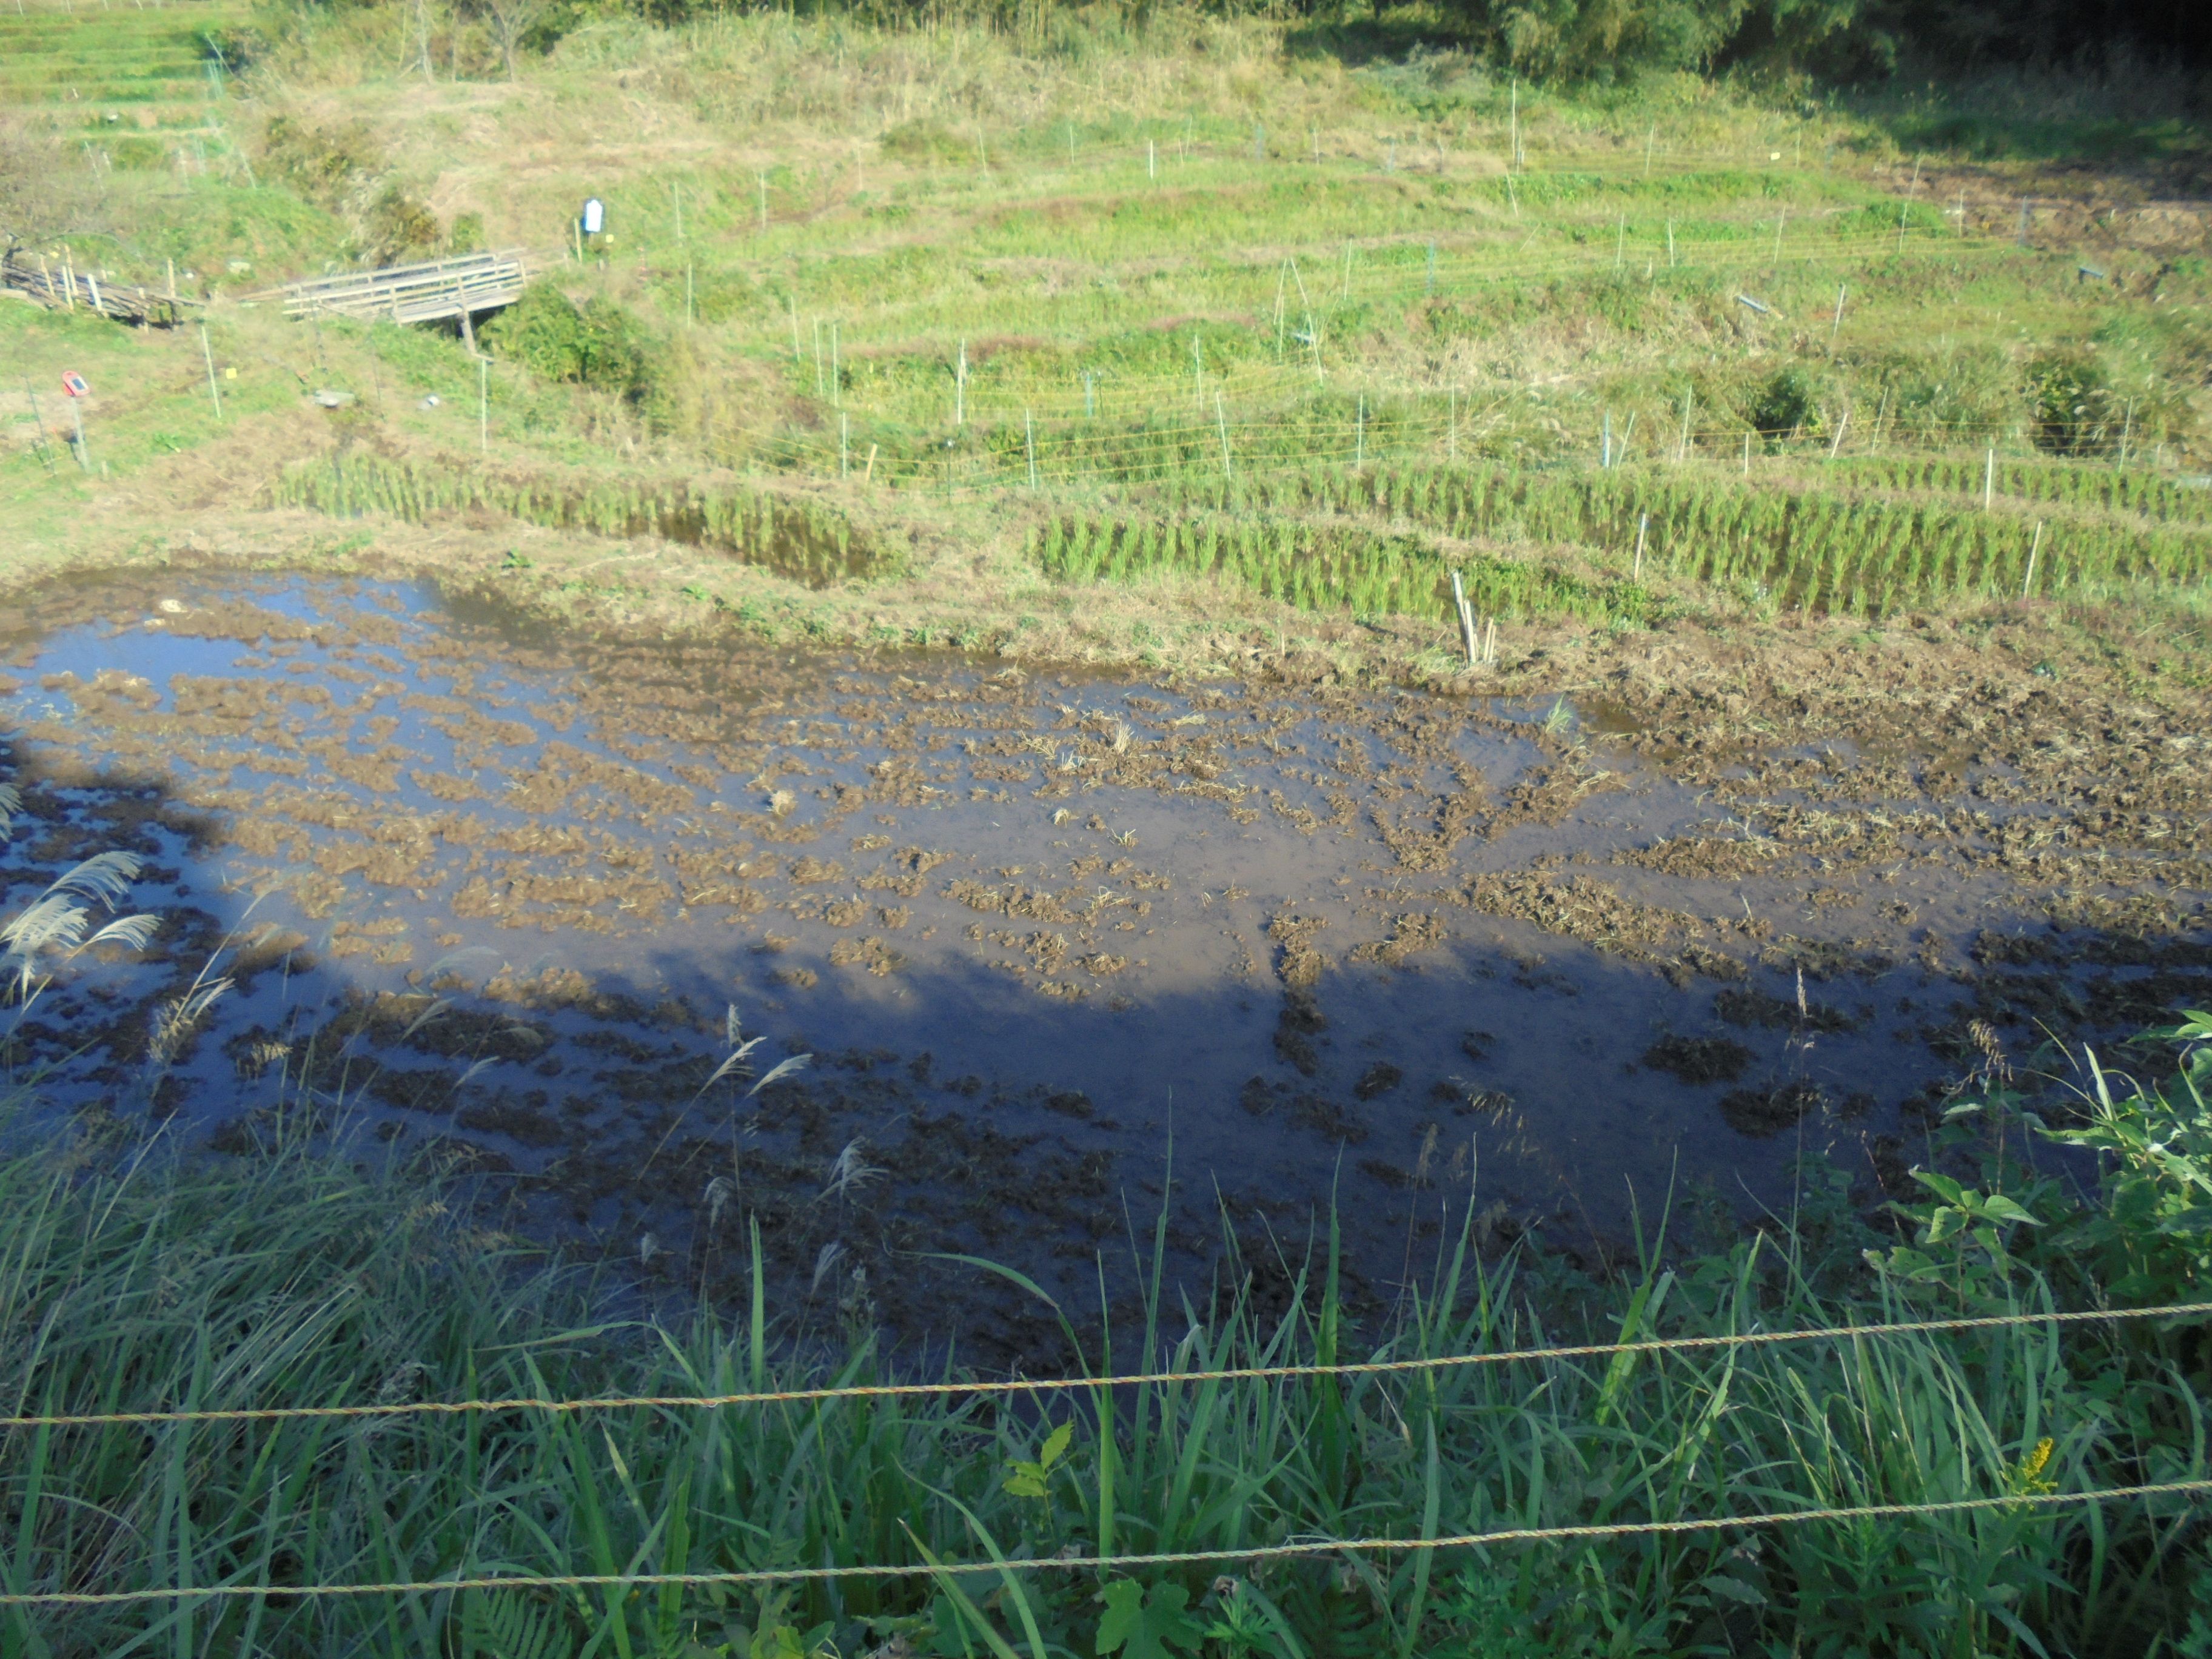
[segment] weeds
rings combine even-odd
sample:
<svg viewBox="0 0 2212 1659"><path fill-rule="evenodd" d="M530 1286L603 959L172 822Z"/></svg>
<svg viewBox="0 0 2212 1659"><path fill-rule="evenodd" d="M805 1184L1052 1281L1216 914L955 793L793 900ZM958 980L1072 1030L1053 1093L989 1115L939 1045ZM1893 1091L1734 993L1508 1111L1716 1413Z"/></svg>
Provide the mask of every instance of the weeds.
<svg viewBox="0 0 2212 1659"><path fill-rule="evenodd" d="M1585 1279L1537 1256L1483 1260L1463 1218L1388 1329L1357 1338L1337 1303L1333 1250L1288 1260L1287 1312L1263 1316L1235 1237L1212 1291L1170 1305L1152 1245L1140 1332L1100 1324L1091 1345L1191 1379L1038 1397L1034 1411L955 1396L691 1410L10 1431L0 1469L10 1590L890 1564L921 1575L738 1593L713 1588L222 1601L0 1613L19 1644L116 1652L150 1631L203 1650L459 1652L775 1653L1105 1651L1280 1656L1462 1651L1599 1655L1621 1647L1936 1654L2077 1651L2093 1639L2139 1644L2187 1618L2186 1513L2136 1505L2008 1510L1619 1540L1602 1555L1546 1544L1454 1555L1338 1555L1325 1540L2057 1492L2198 1474L2197 1370L2184 1332L2015 1329L1317 1379L1215 1380L1222 1368L1479 1352L1569 1339L1711 1334L1966 1312L2027 1313L2131 1290L2201 1295L2207 1246L2191 1185L2205 1063L2200 1048L2180 1093L2101 1085L2087 1140L2124 1166L2111 1202L2061 1206L2014 1143L2012 1198L1938 1187L1900 1244L1854 1219L1836 1178L1809 1169L1796 1231L1672 1259L1655 1243L1623 1279ZM722 1393L881 1380L890 1368L864 1333L834 1362L780 1342L756 1267L750 1308L670 1328L624 1325L586 1279L526 1262L431 1201L420 1169L370 1168L318 1152L304 1115L244 1162L70 1161L20 1147L0 1161L0 1379L11 1410L29 1413L451 1398ZM1312 1539L1312 1556L1240 1571L953 1574L950 1565L1070 1553L1235 1549ZM832 1191L857 1201L866 1165L849 1146ZM2161 1214L2151 1255L2132 1255L2133 1213ZM1954 1227L1944 1217L1971 1197L1983 1219Z"/></svg>

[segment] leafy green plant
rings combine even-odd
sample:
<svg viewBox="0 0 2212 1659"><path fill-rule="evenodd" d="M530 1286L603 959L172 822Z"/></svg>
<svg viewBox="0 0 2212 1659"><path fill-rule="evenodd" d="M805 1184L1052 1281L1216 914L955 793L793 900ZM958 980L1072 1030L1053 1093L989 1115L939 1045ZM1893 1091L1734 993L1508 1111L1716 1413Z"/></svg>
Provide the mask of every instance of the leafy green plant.
<svg viewBox="0 0 2212 1659"><path fill-rule="evenodd" d="M1095 1650L1101 1656L1120 1653L1123 1659L1174 1659L1172 1650L1197 1650L1207 1630L1187 1613L1188 1594L1181 1586L1168 1583L1147 1589L1133 1578L1109 1582L1099 1597L1106 1607L1096 1630Z"/></svg>
<svg viewBox="0 0 2212 1659"><path fill-rule="evenodd" d="M519 300L483 328L482 338L495 352L516 361L544 379L580 384L617 394L631 402L641 401L648 389L649 337L641 324L616 301L594 295L580 309L550 280L541 279L527 287Z"/></svg>
<svg viewBox="0 0 2212 1659"><path fill-rule="evenodd" d="M2168 1081L2116 1089L2114 1075L2092 1058L2088 1121L2077 1127L2045 1127L2050 1139L2090 1151L2098 1157L2104 1202L2069 1214L2053 1245L2054 1253L2075 1257L2116 1298L2151 1303L2200 1299L2212 1283L2212 1013L2191 1010L2176 1024L2146 1034L2149 1039L2182 1044L2181 1063Z"/></svg>
<svg viewBox="0 0 2212 1659"><path fill-rule="evenodd" d="M1048 1484L1053 1469L1065 1455L1073 1439L1074 1429L1073 1422L1067 1422L1051 1431L1041 1445L1034 1460L1015 1460L1001 1485L1003 1490L1017 1497L1042 1500L1049 1496Z"/></svg>

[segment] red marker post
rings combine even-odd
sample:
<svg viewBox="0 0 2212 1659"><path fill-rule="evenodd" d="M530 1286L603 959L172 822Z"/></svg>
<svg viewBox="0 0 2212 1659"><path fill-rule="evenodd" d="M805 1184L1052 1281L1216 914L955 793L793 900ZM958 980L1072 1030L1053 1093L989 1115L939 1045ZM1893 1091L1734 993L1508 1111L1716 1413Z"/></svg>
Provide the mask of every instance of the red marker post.
<svg viewBox="0 0 2212 1659"><path fill-rule="evenodd" d="M89 394L88 384L74 370L66 370L61 377L62 387L70 402L74 421L77 456L82 469L89 472L88 453L82 416L82 400Z"/></svg>

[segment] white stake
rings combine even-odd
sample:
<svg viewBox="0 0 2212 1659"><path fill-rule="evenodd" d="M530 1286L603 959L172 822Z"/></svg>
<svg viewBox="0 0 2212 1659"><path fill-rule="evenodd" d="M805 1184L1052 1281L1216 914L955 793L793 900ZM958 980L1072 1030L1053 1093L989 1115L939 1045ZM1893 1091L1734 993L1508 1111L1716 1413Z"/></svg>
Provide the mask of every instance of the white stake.
<svg viewBox="0 0 2212 1659"><path fill-rule="evenodd" d="M213 362L206 322L203 320L200 325L200 331L211 400L216 418L221 421L222 414L218 382Z"/></svg>
<svg viewBox="0 0 2212 1659"><path fill-rule="evenodd" d="M1985 464L1984 507L1985 513L1992 510L1994 485L1994 447L1988 449Z"/></svg>
<svg viewBox="0 0 2212 1659"><path fill-rule="evenodd" d="M2036 561L2044 527L2043 522L2039 520L2034 528L2034 535L2023 581L2022 596L2024 600L2029 597L2033 580Z"/></svg>

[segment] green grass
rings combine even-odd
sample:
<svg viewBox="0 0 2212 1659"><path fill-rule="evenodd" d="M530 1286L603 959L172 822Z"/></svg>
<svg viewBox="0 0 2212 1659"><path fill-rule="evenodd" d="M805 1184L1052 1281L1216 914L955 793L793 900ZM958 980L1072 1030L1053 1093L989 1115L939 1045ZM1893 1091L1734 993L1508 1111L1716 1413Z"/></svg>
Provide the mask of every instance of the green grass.
<svg viewBox="0 0 2212 1659"><path fill-rule="evenodd" d="M526 522L614 537L653 536L726 552L745 562L761 564L811 587L882 574L885 561L838 510L798 497L747 489L697 489L681 481L505 477L436 465L418 465L343 453L331 459L296 465L282 474L272 493L281 505L309 507L343 518L376 513L414 522L473 507L502 513Z"/></svg>
<svg viewBox="0 0 2212 1659"><path fill-rule="evenodd" d="M1176 1382L1042 1397L1035 1408L955 1399L8 1431L0 1468L0 1573L9 1591L956 1563L1073 1551L1143 1553L1963 1498L2202 1476L2203 1358L2186 1334L2148 1323L1941 1334L1326 1379ZM773 1591L548 1589L0 1611L13 1652L500 1653L489 1632L544 1627L545 1654L858 1653L899 1635L918 1653L1091 1653L1109 1610L1140 1594L1186 1651L1219 1656L1745 1651L1947 1656L2136 1652L2186 1623L2197 1557L2185 1502L2035 1508L1423 1554L1316 1555L1248 1571L1233 1566L853 1580ZM717 1393L874 1382L896 1372L862 1331L775 1319L757 1268L750 1307L647 1321L495 1231L423 1171L330 1156L304 1109L267 1121L256 1152L180 1160L21 1127L0 1169L0 1400L27 1414L468 1398ZM1060 1310L1080 1351L1173 1370L1463 1354L1575 1340L1705 1334L2197 1296L2212 1249L2188 1196L2212 1139L2202 1049L2191 1073L2071 1119L2110 1161L2112 1209L2045 1177L2002 1097L1940 1157L1980 1186L1936 1179L1905 1244L1855 1218L1838 1175L1808 1168L1788 1227L1662 1249L1596 1280L1522 1250L1486 1258L1462 1227L1380 1329L1351 1328L1327 1241L1291 1259L1289 1311L1265 1316L1249 1301L1236 1240L1212 1290L1166 1284L1163 1235L1134 1250L1146 1290L1141 1330ZM740 1192L700 1246L757 1258ZM1028 1293L978 1264L977 1295Z"/></svg>
<svg viewBox="0 0 2212 1659"><path fill-rule="evenodd" d="M1173 517L1160 526L1106 522L1093 514L1075 514L1032 535L1031 550L1047 572L1064 580L1132 578L1157 568L1218 573L1302 605L1449 617L1447 566L1462 565L1477 607L1510 615L1644 622L1650 611L1640 574L1771 599L1786 608L1871 615L1961 599L2098 594L2131 582L2191 587L2212 572L2212 530L2093 513L2036 518L2008 497L2003 513L1950 501L1851 495L1836 489L1747 487L1703 467L1546 471L1498 466L1390 467L1364 474L1332 468L1246 479L1178 480L1154 492L1169 514L1228 510L1226 521ZM1594 585L1528 560L1508 561L1389 532L1304 523L1346 516L1429 527L1443 535L1588 549L1614 580ZM2130 486L2120 474L2100 482L2123 496Z"/></svg>
<svg viewBox="0 0 2212 1659"><path fill-rule="evenodd" d="M489 470L509 479L589 472L592 489L666 498L668 479L714 472L926 549L967 548L1012 572L1023 538L1118 537L1100 569L1212 571L1303 605L1436 616L1441 573L1457 564L1506 615L1600 623L1753 608L1850 611L2195 591L2203 579L2212 449L2195 390L2212 369L2212 264L2184 252L2078 245L2054 214L2019 248L2010 197L1939 199L1896 139L1927 100L1797 104L1680 79L1613 90L1521 91L1459 52L1346 63L1301 52L1278 24L1168 11L1141 26L1059 15L1016 28L878 29L843 19L728 14L667 29L615 21L571 34L510 91L482 17L436 18L425 76L398 9L271 14L264 62L209 109L204 140L95 122L69 137L106 198L71 247L80 266L238 293L376 246L374 202L439 202L441 234L537 251L550 282L636 344L645 372L627 394L539 379L490 331ZM301 446L241 463L267 500L421 517L483 468L476 367L457 340L428 331L297 325L218 308L249 398L273 410L313 384L356 394L353 433L441 486L280 483ZM118 479L176 442L221 444L214 423L182 419L193 365L179 340L163 374L176 394L133 411L104 451ZM617 78L669 124L653 140L580 161ZM169 62L155 26L90 22L54 49ZM64 521L82 481L41 482L21 450L4 478L40 523ZM568 222L586 193L608 204L610 237L578 260ZM598 530L651 534L656 517L608 496ZM582 522L542 503L514 509L542 523ZM1995 512L1978 511L1992 453Z"/></svg>

